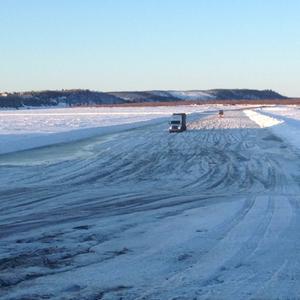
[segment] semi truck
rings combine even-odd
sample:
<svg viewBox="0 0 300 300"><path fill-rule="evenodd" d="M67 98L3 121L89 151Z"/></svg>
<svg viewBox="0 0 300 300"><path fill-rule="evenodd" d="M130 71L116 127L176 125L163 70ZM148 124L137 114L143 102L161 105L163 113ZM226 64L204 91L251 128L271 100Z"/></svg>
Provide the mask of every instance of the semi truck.
<svg viewBox="0 0 300 300"><path fill-rule="evenodd" d="M171 120L169 123L169 132L171 133L178 132L182 132L186 130L186 114L184 113L173 113Z"/></svg>

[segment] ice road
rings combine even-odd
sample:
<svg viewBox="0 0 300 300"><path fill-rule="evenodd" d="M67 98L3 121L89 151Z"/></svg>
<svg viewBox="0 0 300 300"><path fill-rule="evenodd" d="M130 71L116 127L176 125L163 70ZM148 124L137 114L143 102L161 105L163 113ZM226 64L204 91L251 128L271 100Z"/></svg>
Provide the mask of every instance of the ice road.
<svg viewBox="0 0 300 300"><path fill-rule="evenodd" d="M261 128L241 110L225 111L225 117L220 119L214 114L192 119L187 132L169 135L165 121L102 135L81 141L8 154L0 155L0 299L216 299L300 299L300 152L275 134L268 128Z"/></svg>

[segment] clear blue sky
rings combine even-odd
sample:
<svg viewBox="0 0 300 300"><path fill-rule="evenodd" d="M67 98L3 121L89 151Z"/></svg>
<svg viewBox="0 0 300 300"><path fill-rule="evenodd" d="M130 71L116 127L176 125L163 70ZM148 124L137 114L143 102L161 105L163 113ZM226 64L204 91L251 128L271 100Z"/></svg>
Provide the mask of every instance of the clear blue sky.
<svg viewBox="0 0 300 300"><path fill-rule="evenodd" d="M122 90L172 89L246 88L273 89L289 96L300 96L300 0L294 0L0 0L0 90L12 91L71 88L86 88L105 91Z"/></svg>

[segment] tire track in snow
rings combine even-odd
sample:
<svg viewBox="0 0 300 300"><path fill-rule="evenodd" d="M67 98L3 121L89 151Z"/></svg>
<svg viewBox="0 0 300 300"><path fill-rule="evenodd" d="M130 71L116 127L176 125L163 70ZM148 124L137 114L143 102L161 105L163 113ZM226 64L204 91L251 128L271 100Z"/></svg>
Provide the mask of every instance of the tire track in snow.
<svg viewBox="0 0 300 300"><path fill-rule="evenodd" d="M18 288L28 295L29 289L38 291L38 285L45 286L51 277L65 285L69 274L76 282L76 270L90 278L94 267L111 277L111 281L132 288L117 292L126 299L135 299L142 295L153 300L156 296L165 298L187 293L192 297L214 297L222 294L232 298L266 296L268 288L279 286L283 277L296 296L298 290L292 279L300 268L299 264L293 264L295 258L285 251L285 247L291 252L300 245L295 239L300 228L297 198L299 186L296 180L300 170L298 156L280 140L275 138L267 129L260 129L241 112L227 111L223 120L212 115L191 124L188 132L172 135L167 132L165 125L156 125L107 136L104 141L98 138L90 140L81 156L64 161L49 160L45 163L34 162L22 165L1 165L1 208L7 206L7 215L1 216L1 230L5 233L0 240L2 256L15 254L44 244L39 242L39 229L49 233L58 227L63 239L53 238L54 245L60 248L95 247L95 253L85 253L88 264L75 257L70 261L75 267L72 273L57 264L50 274L44 265L44 277L36 280L29 276L27 281L19 284ZM204 229L197 232L197 227L202 221L194 217L189 225L185 224L190 210L197 209L199 213L218 203L228 207L232 204L243 202L242 206L229 214L215 210L221 220L210 218L209 229L205 229L205 214L203 214ZM161 243L158 235L156 243L146 244L156 227L167 227L172 220L186 230L187 237L173 244ZM26 262L6 271L10 277L18 271L26 275L30 257L25 255ZM72 228L77 224L93 223L95 227L76 235ZM15 247L14 242L25 234L28 242ZM125 267L117 278L112 271L117 264ZM106 260L101 260L109 253L125 253ZM107 278L97 272L97 282L107 282ZM170 263L174 254L181 258L174 266ZM171 226L165 237L177 235ZM7 295L14 295L14 284L7 291ZM103 243L96 244L103 239L102 230L108 235ZM80 293L69 294L75 299L80 299ZM143 244L150 251L140 252ZM130 251L122 251L124 243ZM106 294L114 300L114 292ZM148 275L141 272L148 266ZM44 258L50 259L50 254Z"/></svg>

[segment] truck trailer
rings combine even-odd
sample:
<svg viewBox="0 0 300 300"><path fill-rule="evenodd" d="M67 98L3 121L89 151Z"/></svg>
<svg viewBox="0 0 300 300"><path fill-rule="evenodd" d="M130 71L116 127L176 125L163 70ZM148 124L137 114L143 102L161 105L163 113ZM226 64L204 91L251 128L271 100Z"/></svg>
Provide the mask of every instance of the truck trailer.
<svg viewBox="0 0 300 300"><path fill-rule="evenodd" d="M184 113L173 113L171 121L169 123L169 132L171 133L178 132L182 132L186 130L186 114Z"/></svg>

